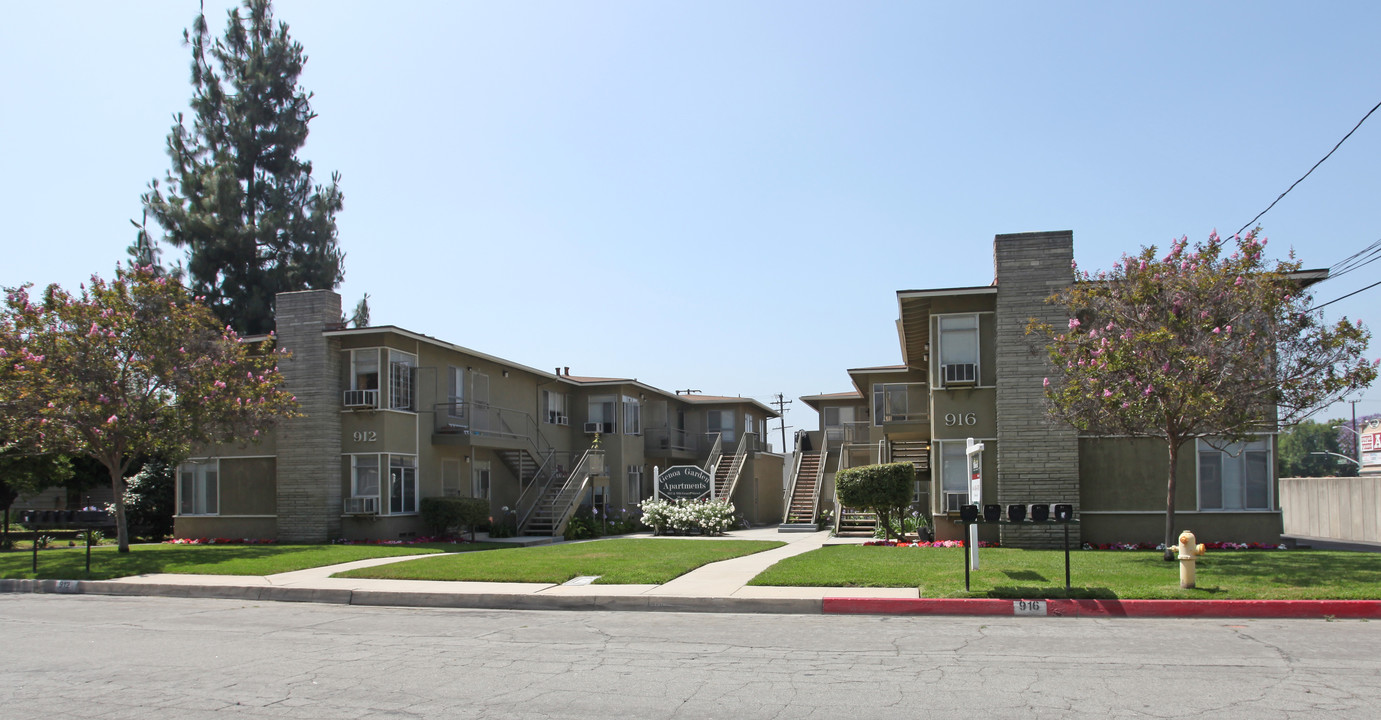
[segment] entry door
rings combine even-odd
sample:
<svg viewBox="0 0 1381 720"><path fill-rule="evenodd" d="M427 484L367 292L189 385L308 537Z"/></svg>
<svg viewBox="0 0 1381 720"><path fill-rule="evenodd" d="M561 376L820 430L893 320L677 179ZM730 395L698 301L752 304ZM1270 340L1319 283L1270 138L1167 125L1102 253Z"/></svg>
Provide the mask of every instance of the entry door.
<svg viewBox="0 0 1381 720"><path fill-rule="evenodd" d="M486 374L478 373L472 373L472 392L471 401L474 411L474 416L471 420L471 427L477 431L486 431L492 429L492 424L490 420L489 397L489 378Z"/></svg>

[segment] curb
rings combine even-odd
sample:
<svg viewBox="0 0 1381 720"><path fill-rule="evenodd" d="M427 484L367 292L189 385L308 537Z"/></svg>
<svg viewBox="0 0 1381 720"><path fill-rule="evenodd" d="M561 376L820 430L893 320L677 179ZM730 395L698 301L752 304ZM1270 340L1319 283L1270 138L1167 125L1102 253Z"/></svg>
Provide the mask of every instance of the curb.
<svg viewBox="0 0 1381 720"><path fill-rule="evenodd" d="M1018 600L984 598L971 599L851 598L847 597L801 598L684 597L657 595L616 596L422 592L299 587L151 584L105 581L0 579L0 593L81 594L183 598L229 599L260 602L306 602L360 606L508 610L546 610L693 612L709 613L958 616L1020 616L1090 618L1266 618L1289 619L1381 619L1381 600L1154 600L1064 599Z"/></svg>
<svg viewBox="0 0 1381 720"><path fill-rule="evenodd" d="M824 598L822 611L826 614L861 614L1078 617L1105 618L1210 618L1381 619L1381 600L1152 600L1058 599L1036 600L968 599Z"/></svg>
<svg viewBox="0 0 1381 720"><path fill-rule="evenodd" d="M500 593L452 593L258 586L222 586L128 583L104 581L52 580L11 580L0 580L0 593L77 594L223 599L252 601L303 602L367 606L456 608L460 609L630 611L773 614L822 614L822 600L817 598L767 598L687 597L652 595L625 596L504 594Z"/></svg>

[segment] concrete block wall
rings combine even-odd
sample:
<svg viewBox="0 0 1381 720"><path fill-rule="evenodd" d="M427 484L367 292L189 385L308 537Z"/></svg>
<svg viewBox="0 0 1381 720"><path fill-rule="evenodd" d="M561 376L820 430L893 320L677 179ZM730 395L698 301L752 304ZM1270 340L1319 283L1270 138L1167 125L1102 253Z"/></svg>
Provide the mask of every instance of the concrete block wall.
<svg viewBox="0 0 1381 720"><path fill-rule="evenodd" d="M1078 443L1075 429L1046 418L1043 396L1043 379L1049 375L1043 344L1034 336L1026 336L1026 327L1032 317L1058 325L1067 321L1066 312L1045 302L1047 297L1072 284L1073 237L1070 231L997 235L994 253L998 293L996 300L996 346L997 501L1004 503L1074 503L1077 518L1079 493ZM1064 531L1056 526L1025 528L1003 526L1000 543L1016 547L1062 547ZM1078 547L1077 526L1071 528L1070 542Z"/></svg>
<svg viewBox="0 0 1381 720"><path fill-rule="evenodd" d="M276 328L278 347L292 351L292 358L279 363L287 389L296 396L301 417L287 419L279 425L277 471L277 539L283 542L328 542L341 536L342 489L341 466L341 353L339 340L322 336L325 330L341 322L341 297L328 289L278 294L276 301Z"/></svg>

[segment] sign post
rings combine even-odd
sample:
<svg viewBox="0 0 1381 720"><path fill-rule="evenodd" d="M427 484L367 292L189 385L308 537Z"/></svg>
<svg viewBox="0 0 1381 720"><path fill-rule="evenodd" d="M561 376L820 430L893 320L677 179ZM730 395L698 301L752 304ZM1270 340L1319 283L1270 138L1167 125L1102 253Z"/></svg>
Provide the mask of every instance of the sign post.
<svg viewBox="0 0 1381 720"><path fill-rule="evenodd" d="M984 449L984 443L977 443L971 437L966 440L966 452L969 468L969 503L982 507L982 463L981 454ZM970 548L970 570L979 570L978 545L978 524L969 524L968 529L968 544Z"/></svg>

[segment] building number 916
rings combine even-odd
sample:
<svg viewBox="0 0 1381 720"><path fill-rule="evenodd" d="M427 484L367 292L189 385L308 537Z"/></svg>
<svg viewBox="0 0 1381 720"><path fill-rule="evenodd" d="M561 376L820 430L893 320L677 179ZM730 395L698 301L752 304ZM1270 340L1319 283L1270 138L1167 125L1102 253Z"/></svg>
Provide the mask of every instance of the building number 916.
<svg viewBox="0 0 1381 720"><path fill-rule="evenodd" d="M971 426L976 425L977 420L976 413L971 412L967 413L947 413L945 416L945 424L950 427L961 426Z"/></svg>

